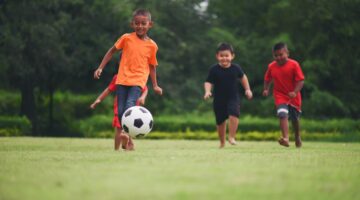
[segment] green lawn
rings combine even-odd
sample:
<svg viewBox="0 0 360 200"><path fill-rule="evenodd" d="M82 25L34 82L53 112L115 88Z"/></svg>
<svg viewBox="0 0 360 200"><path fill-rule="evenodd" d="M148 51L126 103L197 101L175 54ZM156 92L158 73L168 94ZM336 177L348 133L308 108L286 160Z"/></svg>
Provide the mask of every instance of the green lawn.
<svg viewBox="0 0 360 200"><path fill-rule="evenodd" d="M152 199L160 200L189 199L219 200L224 199L277 199L300 199L309 200L322 199L331 200L360 199L360 143L338 143L304 142L302 149L297 149L293 146L289 148L283 148L275 142L241 142L236 146L228 146L224 149L218 149L218 141L164 140L136 140L136 152L116 152L112 150L113 141L109 139L30 138L19 137L17 138L0 138L0 200L18 200L85 199L103 200L110 199L119 200L128 199L132 200L137 199L145 200Z"/></svg>

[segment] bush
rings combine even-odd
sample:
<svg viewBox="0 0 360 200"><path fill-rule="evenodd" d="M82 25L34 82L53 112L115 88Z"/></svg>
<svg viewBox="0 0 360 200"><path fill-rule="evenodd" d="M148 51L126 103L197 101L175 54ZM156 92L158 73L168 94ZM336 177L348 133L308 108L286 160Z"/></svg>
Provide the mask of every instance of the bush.
<svg viewBox="0 0 360 200"><path fill-rule="evenodd" d="M9 116L0 116L0 136L16 136L29 135L31 131L31 124L29 120L25 117Z"/></svg>
<svg viewBox="0 0 360 200"><path fill-rule="evenodd" d="M14 115L18 115L20 112L21 98L20 93L15 91L13 92L4 91L0 90L0 113L3 115L8 115L6 116Z"/></svg>
<svg viewBox="0 0 360 200"><path fill-rule="evenodd" d="M311 93L309 100L304 101L303 106L304 114L307 116L326 118L337 117L348 117L350 112L348 108L343 104L341 100L327 92L324 92L316 90Z"/></svg>

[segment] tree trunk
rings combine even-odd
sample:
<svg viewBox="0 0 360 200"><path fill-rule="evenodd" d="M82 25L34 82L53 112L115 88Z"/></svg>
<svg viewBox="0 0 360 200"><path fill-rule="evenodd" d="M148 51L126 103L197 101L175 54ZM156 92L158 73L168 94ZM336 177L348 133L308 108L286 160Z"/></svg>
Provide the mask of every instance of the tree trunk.
<svg viewBox="0 0 360 200"><path fill-rule="evenodd" d="M26 81L22 84L21 89L21 109L20 113L21 115L25 115L30 121L32 124L32 135L36 135L38 134L37 131L37 119L36 106L34 92L34 87L32 83L31 85L31 81Z"/></svg>

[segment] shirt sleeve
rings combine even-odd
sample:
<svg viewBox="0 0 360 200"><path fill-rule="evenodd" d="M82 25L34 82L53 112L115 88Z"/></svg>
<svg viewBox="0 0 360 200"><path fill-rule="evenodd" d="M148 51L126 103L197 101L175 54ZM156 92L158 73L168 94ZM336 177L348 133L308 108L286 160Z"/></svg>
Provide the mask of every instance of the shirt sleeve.
<svg viewBox="0 0 360 200"><path fill-rule="evenodd" d="M300 66L297 62L295 65L295 81L301 81L305 79L304 75Z"/></svg>
<svg viewBox="0 0 360 200"><path fill-rule="evenodd" d="M268 67L264 77L264 80L268 82L272 80L271 71L271 69L269 65Z"/></svg>
<svg viewBox="0 0 360 200"><path fill-rule="evenodd" d="M117 50L123 49L124 47L125 41L127 37L127 35L128 35L130 34L125 34L123 35L116 41L114 45Z"/></svg>
<svg viewBox="0 0 360 200"><path fill-rule="evenodd" d="M215 74L213 66L209 71L209 73L206 79L206 83L207 82L214 84L215 82Z"/></svg>
<svg viewBox="0 0 360 200"><path fill-rule="evenodd" d="M148 86L147 88L146 84L144 88L142 88L142 93L146 92L148 90Z"/></svg>
<svg viewBox="0 0 360 200"><path fill-rule="evenodd" d="M245 73L244 72L240 66L237 66L238 72L238 78L242 78L243 77Z"/></svg>
<svg viewBox="0 0 360 200"><path fill-rule="evenodd" d="M158 64L157 58L156 57L158 49L158 47L154 42L154 45L152 49L151 54L149 58L149 62L148 60L149 64L150 64L154 66L157 66Z"/></svg>

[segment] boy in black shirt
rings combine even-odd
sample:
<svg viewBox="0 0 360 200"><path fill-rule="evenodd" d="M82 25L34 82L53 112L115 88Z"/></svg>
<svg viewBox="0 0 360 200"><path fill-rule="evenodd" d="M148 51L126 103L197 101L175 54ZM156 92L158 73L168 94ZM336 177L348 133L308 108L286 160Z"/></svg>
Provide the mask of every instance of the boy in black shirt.
<svg viewBox="0 0 360 200"><path fill-rule="evenodd" d="M204 98L206 100L212 96L211 88L214 88L213 92L214 94L213 107L216 119L217 129L220 142L220 148L225 147L226 129L226 121L229 117L229 133L228 140L231 145L236 145L235 137L238 126L238 119L240 112L240 107L239 80L242 86L245 90L245 95L248 99L252 99L252 92L247 77L242 70L239 65L231 63L235 56L233 48L230 44L222 43L218 47L216 53L216 59L218 60L218 64L212 66L210 70L204 86L205 91Z"/></svg>

